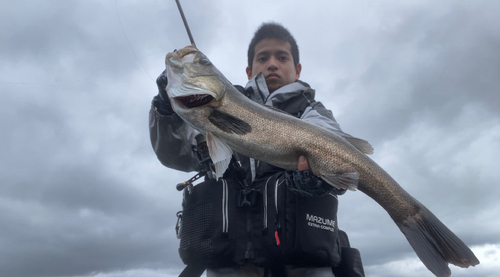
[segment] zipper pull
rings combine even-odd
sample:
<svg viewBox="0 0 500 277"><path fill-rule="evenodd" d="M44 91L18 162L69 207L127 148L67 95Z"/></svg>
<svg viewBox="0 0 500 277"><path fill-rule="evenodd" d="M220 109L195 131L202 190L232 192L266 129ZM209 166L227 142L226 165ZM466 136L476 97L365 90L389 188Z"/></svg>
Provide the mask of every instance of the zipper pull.
<svg viewBox="0 0 500 277"><path fill-rule="evenodd" d="M181 239L181 233L180 235L182 223L182 211L178 211L180 212L177 212L176 217L177 215L177 222L175 227L176 233L177 238L180 239Z"/></svg>
<svg viewBox="0 0 500 277"><path fill-rule="evenodd" d="M275 231L275 237L277 246L281 245L280 244L280 240L278 235L278 231Z"/></svg>

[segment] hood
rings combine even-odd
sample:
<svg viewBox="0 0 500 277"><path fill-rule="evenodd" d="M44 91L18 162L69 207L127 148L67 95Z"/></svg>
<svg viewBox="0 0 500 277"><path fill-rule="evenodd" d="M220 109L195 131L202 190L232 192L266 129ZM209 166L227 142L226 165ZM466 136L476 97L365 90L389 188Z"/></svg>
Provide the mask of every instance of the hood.
<svg viewBox="0 0 500 277"><path fill-rule="evenodd" d="M245 88L247 90L252 87L254 93L250 93L250 98L254 101L258 103L263 104L270 106L275 106L280 103L284 102L306 90L311 93L312 96L315 97L315 91L306 83L299 80L287 85L280 88L270 94L264 77L262 73L258 73L248 82Z"/></svg>

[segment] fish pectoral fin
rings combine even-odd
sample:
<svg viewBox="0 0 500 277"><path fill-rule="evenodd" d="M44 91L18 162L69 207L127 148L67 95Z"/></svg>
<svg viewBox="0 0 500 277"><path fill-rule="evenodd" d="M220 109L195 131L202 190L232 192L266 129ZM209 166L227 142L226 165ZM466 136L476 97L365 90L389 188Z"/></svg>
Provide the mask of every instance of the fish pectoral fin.
<svg viewBox="0 0 500 277"><path fill-rule="evenodd" d="M319 176L326 182L330 185L338 189L343 189L356 190L358 185L359 174L356 172L348 172L350 173L332 174L328 174Z"/></svg>
<svg viewBox="0 0 500 277"><path fill-rule="evenodd" d="M207 133L206 137L207 139L207 144L210 156L215 167L216 180L223 176L224 173L227 169L232 157L233 151L228 145L218 138L210 133Z"/></svg>
<svg viewBox="0 0 500 277"><path fill-rule="evenodd" d="M251 132L252 128L248 123L228 113L215 109L214 108L208 117L209 121L222 131L229 133L234 133L239 135L243 135Z"/></svg>

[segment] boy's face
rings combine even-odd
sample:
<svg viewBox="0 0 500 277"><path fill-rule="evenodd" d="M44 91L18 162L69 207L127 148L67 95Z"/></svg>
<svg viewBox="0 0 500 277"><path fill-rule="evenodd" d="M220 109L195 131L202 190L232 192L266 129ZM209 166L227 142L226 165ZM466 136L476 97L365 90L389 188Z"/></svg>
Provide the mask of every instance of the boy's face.
<svg viewBox="0 0 500 277"><path fill-rule="evenodd" d="M283 86L291 83L299 79L301 70L301 64L294 65L293 57L291 51L291 46L289 42L284 41L272 38L268 38L260 41L255 47L255 54L253 58L252 69L247 66L246 71L249 80L261 71L265 78L269 91L272 92Z"/></svg>

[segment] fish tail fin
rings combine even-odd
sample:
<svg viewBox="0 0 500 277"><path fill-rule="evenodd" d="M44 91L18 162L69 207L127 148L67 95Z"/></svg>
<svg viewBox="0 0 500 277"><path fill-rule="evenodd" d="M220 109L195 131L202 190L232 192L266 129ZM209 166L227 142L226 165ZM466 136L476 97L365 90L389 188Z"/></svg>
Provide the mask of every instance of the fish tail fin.
<svg viewBox="0 0 500 277"><path fill-rule="evenodd" d="M477 265L479 261L471 250L431 212L422 206L421 212L410 219L397 224L424 265L433 273L439 277L447 277L452 274L447 264L452 264L464 268Z"/></svg>

